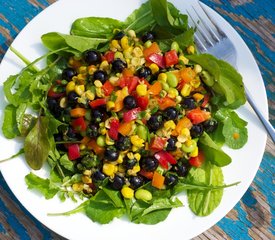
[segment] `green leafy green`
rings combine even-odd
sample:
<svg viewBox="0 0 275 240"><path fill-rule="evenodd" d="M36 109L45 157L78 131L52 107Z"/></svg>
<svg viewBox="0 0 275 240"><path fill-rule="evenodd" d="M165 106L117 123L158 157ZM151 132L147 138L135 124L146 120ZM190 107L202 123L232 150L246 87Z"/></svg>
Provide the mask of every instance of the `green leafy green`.
<svg viewBox="0 0 275 240"><path fill-rule="evenodd" d="M199 147L202 149L206 159L207 160L220 167L223 167L231 163L231 157L224 153L222 149L220 149L214 141L210 138L208 134L204 132L202 136L200 137L199 142Z"/></svg>
<svg viewBox="0 0 275 240"><path fill-rule="evenodd" d="M53 185L49 179L44 179L39 177L31 172L27 175L25 177L25 181L29 189L35 189L39 191L44 195L46 199L50 199L54 197L57 193L59 191L59 187L58 189L54 184Z"/></svg>
<svg viewBox="0 0 275 240"><path fill-rule="evenodd" d="M34 126L28 134L25 139L24 146L25 157L28 164L32 169L37 170L41 168L48 157L50 149L50 143L48 137L48 118L42 116L37 119L37 120L36 124Z"/></svg>
<svg viewBox="0 0 275 240"><path fill-rule="evenodd" d="M15 137L20 135L19 129L18 129L16 121L16 112L17 108L13 105L10 104L6 106L4 112L4 119L2 127L2 131L5 137L9 139L11 139Z"/></svg>
<svg viewBox="0 0 275 240"><path fill-rule="evenodd" d="M190 208L196 215L201 216L206 216L213 212L214 210L219 204L222 198L223 193L223 189L219 189L215 190L207 190L203 191L199 190L187 190L188 203ZM192 168L189 172L187 177L187 181L190 182L215 186L223 186L223 174L221 168L211 164L208 160L207 160L201 168Z"/></svg>
<svg viewBox="0 0 275 240"><path fill-rule="evenodd" d="M214 78L213 86L212 84L211 87L216 94L223 95L227 103L227 106L233 109L237 108L244 104L246 101L243 82L242 81L242 77L231 65L224 61L218 59L211 55L207 54L200 54L198 55L193 55L187 56L190 60L201 65L203 69L207 70ZM221 101L220 104L224 104ZM204 82L207 84L207 81Z"/></svg>
<svg viewBox="0 0 275 240"><path fill-rule="evenodd" d="M72 172L74 172L75 168L74 166L74 162L69 160L68 155L66 154L64 154L59 160L61 166L62 166L66 169Z"/></svg>

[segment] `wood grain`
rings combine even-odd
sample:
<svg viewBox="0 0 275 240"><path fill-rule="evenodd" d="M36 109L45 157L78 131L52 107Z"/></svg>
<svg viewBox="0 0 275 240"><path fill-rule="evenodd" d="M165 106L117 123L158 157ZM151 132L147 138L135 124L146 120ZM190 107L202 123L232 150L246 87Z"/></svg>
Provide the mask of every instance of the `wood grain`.
<svg viewBox="0 0 275 240"><path fill-rule="evenodd" d="M275 239L275 208L274 183L275 165L274 161L275 155L275 147L269 137L262 163L253 182L241 200L225 217L209 230L194 238L194 240L223 239L261 239L266 240ZM201 0L206 4L221 14L228 22L232 24L245 41L253 53L261 71L267 91L270 118L273 125L275 124L275 99L274 94L275 90L274 79L275 59L274 52L275 48L274 39L275 28L274 21L274 1L250 0ZM31 239L35 240L46 239L52 239L63 240L64 238L51 231L31 216L21 204L17 200L7 186L1 174L0 175L0 239L6 240L17 239ZM0 61L13 40L19 32L32 18L49 5L55 2L55 0L28 0L23 1L15 0L12 1L0 0ZM16 6L20 3L20 7Z"/></svg>

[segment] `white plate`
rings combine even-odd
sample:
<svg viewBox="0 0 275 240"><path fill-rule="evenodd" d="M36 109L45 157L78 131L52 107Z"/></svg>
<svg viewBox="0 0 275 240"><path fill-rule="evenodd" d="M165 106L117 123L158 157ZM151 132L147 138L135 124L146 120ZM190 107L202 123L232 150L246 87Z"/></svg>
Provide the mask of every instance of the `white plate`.
<svg viewBox="0 0 275 240"><path fill-rule="evenodd" d="M205 231L215 224L228 213L241 198L251 183L259 167L264 151L266 140L266 134L260 123L249 106L245 105L238 110L239 114L248 122L249 139L245 147L238 151L234 151L224 148L232 157L234 162L223 169L226 183L241 181L240 185L225 190L221 205L209 217L195 217L189 209L185 196L181 196L185 206L173 210L166 221L155 225L134 224L125 219L117 219L106 225L100 225L92 222L89 218L82 214L78 214L67 217L49 217L46 213L64 211L72 209L75 205L69 200L62 204L57 197L47 201L40 195L27 189L24 180L25 176L30 170L22 157L0 164L1 171L10 188L18 199L31 214L53 231L69 239L115 239L119 240L152 239L166 240L172 236L178 236L182 239L189 239ZM77 0L60 0L43 11L28 24L17 37L11 45L29 59L34 60L46 51L40 41L40 35L52 31L68 33L72 22L78 17L91 16L107 16L123 20L144 1L134 0L129 1L121 0ZM262 78L256 63L251 53L239 35L225 20L212 10L208 8L212 16L221 24L224 31L233 41L238 53L238 68L244 79L245 84L250 88L256 101L260 103L260 109L267 117L267 100ZM11 74L15 74L25 65L8 49L0 67L0 78L1 84ZM1 147L0 160L17 152L21 145L19 141L5 139L1 133L0 139ZM189 1L176 0L172 1L178 9L184 10ZM3 117L4 102L3 94L1 94L2 98L0 102L0 113ZM45 168L35 173L43 177L48 174Z"/></svg>

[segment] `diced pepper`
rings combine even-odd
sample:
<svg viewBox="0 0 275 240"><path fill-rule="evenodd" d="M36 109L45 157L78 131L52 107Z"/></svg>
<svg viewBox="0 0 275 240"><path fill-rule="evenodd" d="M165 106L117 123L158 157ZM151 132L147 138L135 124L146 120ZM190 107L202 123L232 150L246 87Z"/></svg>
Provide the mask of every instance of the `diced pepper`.
<svg viewBox="0 0 275 240"><path fill-rule="evenodd" d="M62 98L60 97L65 96L65 92L56 92L54 91L55 87L56 86L52 85L49 90L47 94L49 96L47 97L56 98Z"/></svg>
<svg viewBox="0 0 275 240"><path fill-rule="evenodd" d="M161 50L156 42L154 42L149 46L151 47L146 48L143 50L143 54L146 60L147 60L147 57L154 53L161 53Z"/></svg>
<svg viewBox="0 0 275 240"><path fill-rule="evenodd" d="M148 93L154 95L159 95L159 93L160 93L162 89L162 85L161 82L157 81L154 83L154 84L149 86Z"/></svg>
<svg viewBox="0 0 275 240"><path fill-rule="evenodd" d="M103 58L109 63L113 62L115 53L112 51L107 51L104 55L104 57Z"/></svg>
<svg viewBox="0 0 275 240"><path fill-rule="evenodd" d="M155 151L159 151L163 150L165 145L167 141L167 138L164 138L156 136L152 139L150 147L150 149Z"/></svg>
<svg viewBox="0 0 275 240"><path fill-rule="evenodd" d="M132 129L132 122L130 121L128 122L124 122L119 125L118 132L124 136L128 136Z"/></svg>
<svg viewBox="0 0 275 240"><path fill-rule="evenodd" d="M110 83L111 82L107 80L103 85L102 88L104 92L105 96L109 96L113 91L114 90L114 86Z"/></svg>
<svg viewBox="0 0 275 240"><path fill-rule="evenodd" d="M152 179L153 177L154 172L147 171L143 169L142 168L139 172L139 174L143 176L148 179Z"/></svg>
<svg viewBox="0 0 275 240"><path fill-rule="evenodd" d="M189 111L188 111L186 116L190 119L193 124L198 124L203 122L209 119L211 115L211 114L212 113L201 110L198 106L198 108L193 109Z"/></svg>
<svg viewBox="0 0 275 240"><path fill-rule="evenodd" d="M190 119L186 117L184 117L180 119L177 124L175 129L172 133L173 136L177 136L181 134L182 129L185 128L191 129L192 125L193 125Z"/></svg>
<svg viewBox="0 0 275 240"><path fill-rule="evenodd" d="M158 102L160 110L163 110L169 107L175 107L176 105L176 104L175 100L172 99L168 97L163 97L165 98L158 98Z"/></svg>
<svg viewBox="0 0 275 240"><path fill-rule="evenodd" d="M93 139L87 144L88 148L89 149L93 150L97 155L102 155L104 153L105 149L105 148L99 146L96 142L97 141Z"/></svg>
<svg viewBox="0 0 275 240"><path fill-rule="evenodd" d="M161 174L156 171L155 171L153 175L152 182L152 186L158 188L158 189L162 189L164 185L165 177L161 175Z"/></svg>
<svg viewBox="0 0 275 240"><path fill-rule="evenodd" d="M87 125L85 121L84 117L81 117L74 119L71 124L73 126L74 130L78 132L82 132L86 130L87 129Z"/></svg>
<svg viewBox="0 0 275 240"><path fill-rule="evenodd" d="M78 144L72 144L68 146L68 157L70 160L74 160L78 159L81 155L80 154L80 149Z"/></svg>
<svg viewBox="0 0 275 240"><path fill-rule="evenodd" d="M163 56L157 53L153 53L146 58L149 62L157 64L160 68L165 68L165 60Z"/></svg>
<svg viewBox="0 0 275 240"><path fill-rule="evenodd" d="M166 67L167 67L177 64L179 60L178 58L178 54L177 54L176 50L172 49L174 50L171 50L167 52L166 52L164 57L165 59L165 63Z"/></svg>
<svg viewBox="0 0 275 240"><path fill-rule="evenodd" d="M190 67L186 68L184 68L180 70L180 75L182 79L185 83L188 83L196 77L196 72Z"/></svg>
<svg viewBox="0 0 275 240"><path fill-rule="evenodd" d="M172 165L177 163L176 159L171 154L166 151L162 150L163 151L160 151L154 154L154 157L158 160L160 164L163 163L164 163L164 166L166 166L168 165L168 163L172 164ZM167 165L166 165L165 160L167 163Z"/></svg>
<svg viewBox="0 0 275 240"><path fill-rule="evenodd" d="M120 123L119 124L119 119L112 119L110 122L110 128L108 132L108 133L111 139L112 138L113 140L117 140L118 138L118 133L119 133L118 131Z"/></svg>
<svg viewBox="0 0 275 240"><path fill-rule="evenodd" d="M195 167L199 167L204 163L205 159L204 155L202 151L199 151L198 156L194 157L192 157L189 159L189 163L190 165Z"/></svg>
<svg viewBox="0 0 275 240"><path fill-rule="evenodd" d="M141 111L141 108L139 107L132 109L128 111L123 114L123 118L124 122L127 122L125 123L132 121L132 120L136 120L140 111Z"/></svg>
<svg viewBox="0 0 275 240"><path fill-rule="evenodd" d="M210 99L210 98L209 94L205 94L204 97L203 101L201 105L201 107L204 107L202 108L206 107L206 106L208 103Z"/></svg>
<svg viewBox="0 0 275 240"><path fill-rule="evenodd" d="M89 104L92 108L96 108L101 106L106 105L107 101L107 99L103 98L99 98L101 99L97 99L90 102Z"/></svg>
<svg viewBox="0 0 275 240"><path fill-rule="evenodd" d="M71 109L70 112L70 116L76 118L80 117L84 117L86 113L86 109L85 108L77 107L78 108Z"/></svg>
<svg viewBox="0 0 275 240"><path fill-rule="evenodd" d="M149 101L149 97L147 96L136 96L136 99L138 107L139 107L143 110L145 110L147 108Z"/></svg>
<svg viewBox="0 0 275 240"><path fill-rule="evenodd" d="M124 87L122 90L117 90L115 93L116 98L115 103L115 105L113 109L114 112L118 112L122 110L124 106L123 101L124 99L128 94L127 88Z"/></svg>
<svg viewBox="0 0 275 240"><path fill-rule="evenodd" d="M129 94L131 94L136 88L138 84L139 80L139 78L135 76L122 76L119 81L119 86L122 88L127 87L128 89Z"/></svg>

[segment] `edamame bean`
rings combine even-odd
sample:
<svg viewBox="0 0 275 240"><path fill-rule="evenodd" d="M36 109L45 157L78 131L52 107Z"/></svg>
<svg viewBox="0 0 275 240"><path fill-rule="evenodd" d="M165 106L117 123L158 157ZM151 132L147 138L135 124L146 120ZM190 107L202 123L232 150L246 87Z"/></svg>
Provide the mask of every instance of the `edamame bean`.
<svg viewBox="0 0 275 240"><path fill-rule="evenodd" d="M177 87L178 83L178 79L177 78L173 73L169 72L166 73L167 77L167 82L169 85L169 86L174 88Z"/></svg>
<svg viewBox="0 0 275 240"><path fill-rule="evenodd" d="M151 192L147 191L149 190L142 189L138 189L135 193L135 198L141 200L146 201L150 201L152 199L152 195Z"/></svg>
<svg viewBox="0 0 275 240"><path fill-rule="evenodd" d="M177 53L179 50L179 46L177 42L172 42L171 46L171 50L175 50Z"/></svg>
<svg viewBox="0 0 275 240"><path fill-rule="evenodd" d="M143 125L139 125L136 130L137 131L137 135L142 139L146 141L147 139L147 130L145 126Z"/></svg>
<svg viewBox="0 0 275 240"><path fill-rule="evenodd" d="M162 87L163 90L168 91L169 89L169 84L163 81L161 81Z"/></svg>
<svg viewBox="0 0 275 240"><path fill-rule="evenodd" d="M103 147L105 146L105 136L101 135L97 138L96 142L98 146Z"/></svg>

